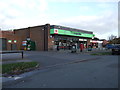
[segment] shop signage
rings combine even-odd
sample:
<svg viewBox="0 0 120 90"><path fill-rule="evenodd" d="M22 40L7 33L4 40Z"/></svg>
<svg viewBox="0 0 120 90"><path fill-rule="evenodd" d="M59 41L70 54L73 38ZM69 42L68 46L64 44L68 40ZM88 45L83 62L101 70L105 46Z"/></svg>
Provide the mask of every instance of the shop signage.
<svg viewBox="0 0 120 90"><path fill-rule="evenodd" d="M58 34L58 29L54 29L54 34Z"/></svg>
<svg viewBox="0 0 120 90"><path fill-rule="evenodd" d="M74 31L70 31L59 29L50 29L50 34L54 34L67 35L72 36L85 37L91 38L95 36L94 34L90 34L79 32Z"/></svg>
<svg viewBox="0 0 120 90"><path fill-rule="evenodd" d="M72 34L81 35L81 33L80 33L74 33Z"/></svg>

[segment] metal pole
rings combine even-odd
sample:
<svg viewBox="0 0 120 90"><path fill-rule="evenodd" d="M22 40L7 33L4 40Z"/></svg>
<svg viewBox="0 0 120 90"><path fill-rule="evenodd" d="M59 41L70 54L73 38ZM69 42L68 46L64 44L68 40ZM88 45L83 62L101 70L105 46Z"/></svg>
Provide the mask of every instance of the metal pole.
<svg viewBox="0 0 120 90"><path fill-rule="evenodd" d="M22 52L22 60L23 58L23 50Z"/></svg>

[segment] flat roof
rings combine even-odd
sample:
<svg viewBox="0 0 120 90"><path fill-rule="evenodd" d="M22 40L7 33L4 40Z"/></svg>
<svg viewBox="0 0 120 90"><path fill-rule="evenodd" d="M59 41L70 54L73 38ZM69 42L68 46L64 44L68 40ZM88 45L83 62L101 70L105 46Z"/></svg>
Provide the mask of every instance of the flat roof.
<svg viewBox="0 0 120 90"><path fill-rule="evenodd" d="M50 28L53 29L53 28L65 30L72 31L80 32L89 34L93 34L93 32L92 31L88 31L80 29L73 28L64 26L56 25L50 25ZM22 30L30 28L39 27L45 26L46 24L45 25L41 25L29 27L17 29L13 29L16 30Z"/></svg>
<svg viewBox="0 0 120 90"><path fill-rule="evenodd" d="M75 31L84 33L93 34L93 32L84 30L72 28L63 26L57 25L50 25L51 30L53 28L66 30L71 31Z"/></svg>

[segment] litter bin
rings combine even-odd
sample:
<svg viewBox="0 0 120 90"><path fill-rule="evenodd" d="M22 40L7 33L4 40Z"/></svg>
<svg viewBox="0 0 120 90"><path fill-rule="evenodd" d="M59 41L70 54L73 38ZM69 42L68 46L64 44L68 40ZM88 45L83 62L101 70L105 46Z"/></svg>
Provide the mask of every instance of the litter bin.
<svg viewBox="0 0 120 90"><path fill-rule="evenodd" d="M71 53L75 53L76 51L76 45L72 45L71 49Z"/></svg>

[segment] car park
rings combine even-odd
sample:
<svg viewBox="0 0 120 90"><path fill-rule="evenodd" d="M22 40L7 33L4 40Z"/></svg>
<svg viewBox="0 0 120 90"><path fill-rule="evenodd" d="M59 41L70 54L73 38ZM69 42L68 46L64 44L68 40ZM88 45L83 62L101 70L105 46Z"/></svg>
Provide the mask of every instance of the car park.
<svg viewBox="0 0 120 90"><path fill-rule="evenodd" d="M114 47L115 46L111 44L107 44L105 47L107 48L105 49L113 49Z"/></svg>

